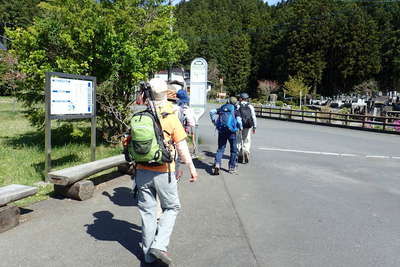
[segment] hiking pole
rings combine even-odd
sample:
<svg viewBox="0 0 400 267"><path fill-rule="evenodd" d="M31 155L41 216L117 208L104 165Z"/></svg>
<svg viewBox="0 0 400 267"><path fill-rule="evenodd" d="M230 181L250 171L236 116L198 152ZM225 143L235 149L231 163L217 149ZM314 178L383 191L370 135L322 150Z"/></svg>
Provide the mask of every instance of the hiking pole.
<svg viewBox="0 0 400 267"><path fill-rule="evenodd" d="M193 130L192 138L194 153L194 155L197 159L198 155L198 144L197 146L198 142L198 125L196 125Z"/></svg>

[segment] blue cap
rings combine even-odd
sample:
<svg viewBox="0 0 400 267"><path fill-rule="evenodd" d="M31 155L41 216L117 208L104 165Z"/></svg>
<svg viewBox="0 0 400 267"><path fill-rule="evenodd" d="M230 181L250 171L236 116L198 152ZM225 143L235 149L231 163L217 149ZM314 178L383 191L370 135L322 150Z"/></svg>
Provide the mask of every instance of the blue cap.
<svg viewBox="0 0 400 267"><path fill-rule="evenodd" d="M187 104L189 104L190 100L190 99L186 90L182 89L178 91L176 95L179 100L178 101L178 105Z"/></svg>

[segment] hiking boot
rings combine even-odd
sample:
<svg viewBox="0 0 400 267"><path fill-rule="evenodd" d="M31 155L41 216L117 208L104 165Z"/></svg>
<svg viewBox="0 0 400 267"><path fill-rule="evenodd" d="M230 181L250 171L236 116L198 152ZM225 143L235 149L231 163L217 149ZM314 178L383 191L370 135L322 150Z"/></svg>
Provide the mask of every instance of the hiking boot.
<svg viewBox="0 0 400 267"><path fill-rule="evenodd" d="M219 175L219 170L220 170L219 166L215 165L213 167L213 174L215 175Z"/></svg>
<svg viewBox="0 0 400 267"><path fill-rule="evenodd" d="M150 248L149 253L156 258L165 264L168 265L172 262L172 260L169 256L167 252L158 249L152 248Z"/></svg>
<svg viewBox="0 0 400 267"><path fill-rule="evenodd" d="M240 151L238 158L238 162L243 163L243 156L241 152Z"/></svg>

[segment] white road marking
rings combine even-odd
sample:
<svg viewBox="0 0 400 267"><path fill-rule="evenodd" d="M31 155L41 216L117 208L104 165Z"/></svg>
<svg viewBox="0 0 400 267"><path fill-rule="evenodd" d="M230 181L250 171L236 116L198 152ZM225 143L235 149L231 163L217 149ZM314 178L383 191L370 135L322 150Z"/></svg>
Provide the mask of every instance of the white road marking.
<svg viewBox="0 0 400 267"><path fill-rule="evenodd" d="M296 153L311 154L329 156L350 157L359 157L363 158L380 159L396 159L400 160L400 157L391 156L375 155L360 155L344 153L324 152L320 151L316 151L296 150L292 149L274 148L270 148L260 147L257 149L261 150L270 151L287 152Z"/></svg>
<svg viewBox="0 0 400 267"><path fill-rule="evenodd" d="M359 155L351 154L340 154L341 156L346 157L356 157Z"/></svg>
<svg viewBox="0 0 400 267"><path fill-rule="evenodd" d="M341 155L338 153L323 152L322 152L319 154L324 155L339 156Z"/></svg>
<svg viewBox="0 0 400 267"><path fill-rule="evenodd" d="M368 155L364 157L368 158L372 158L385 159L389 159L390 157L389 156L385 156L373 155Z"/></svg>

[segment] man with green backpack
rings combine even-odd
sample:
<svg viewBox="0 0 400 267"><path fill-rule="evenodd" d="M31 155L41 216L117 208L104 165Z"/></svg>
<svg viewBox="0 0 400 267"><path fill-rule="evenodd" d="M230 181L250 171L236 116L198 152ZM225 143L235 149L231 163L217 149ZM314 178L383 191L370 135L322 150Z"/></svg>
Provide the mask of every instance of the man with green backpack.
<svg viewBox="0 0 400 267"><path fill-rule="evenodd" d="M175 170L175 161L177 154L184 163L188 166L191 176L190 182L195 182L198 176L192 161L186 141L186 134L177 116L171 103L167 102L167 85L165 81L159 78L153 78L148 85L143 85L139 96L147 106L147 110L134 114L131 123L131 137L128 146L128 155L136 165L136 174L135 181L138 191L138 206L142 221L142 246L145 262L149 263L159 260L167 265L171 263L171 259L167 252L169 242L175 222L176 217L180 209ZM161 201L162 214L158 221L156 216L157 195Z"/></svg>

